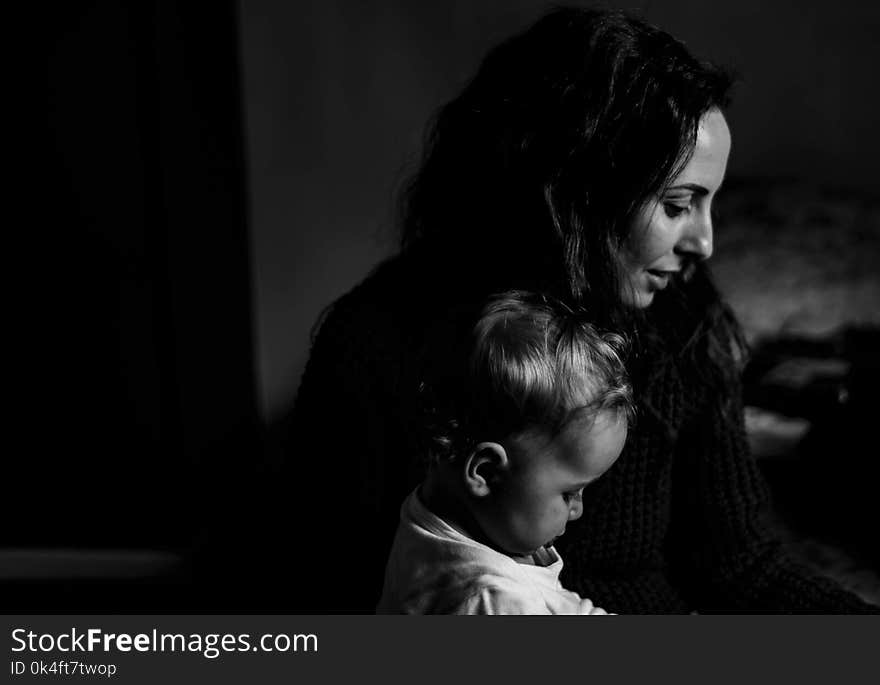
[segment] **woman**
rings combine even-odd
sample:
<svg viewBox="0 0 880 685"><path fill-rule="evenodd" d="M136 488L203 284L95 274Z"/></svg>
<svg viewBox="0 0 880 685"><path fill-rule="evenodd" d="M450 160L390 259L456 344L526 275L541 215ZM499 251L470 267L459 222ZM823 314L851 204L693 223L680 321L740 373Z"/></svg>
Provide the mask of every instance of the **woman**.
<svg viewBox="0 0 880 685"><path fill-rule="evenodd" d="M489 294L515 288L547 293L591 311L598 325L623 331L634 341L629 366L640 414L619 462L585 497L583 516L559 542L567 562L563 584L614 612L762 611L855 612L873 609L826 580L814 578L785 558L761 521L767 493L745 443L738 381L742 348L738 327L711 282L705 261L712 253L711 203L723 180L730 148L730 133L723 114L732 80L721 69L698 62L672 37L622 13L561 8L491 51L466 89L440 111L432 127L422 162L404 196L402 251L331 307L321 322L297 400L291 463L298 505L319 524L303 541L319 556L302 608L370 610L380 589L382 570L401 502L420 477L419 388L430 385L440 327L458 325L458 317Z"/></svg>

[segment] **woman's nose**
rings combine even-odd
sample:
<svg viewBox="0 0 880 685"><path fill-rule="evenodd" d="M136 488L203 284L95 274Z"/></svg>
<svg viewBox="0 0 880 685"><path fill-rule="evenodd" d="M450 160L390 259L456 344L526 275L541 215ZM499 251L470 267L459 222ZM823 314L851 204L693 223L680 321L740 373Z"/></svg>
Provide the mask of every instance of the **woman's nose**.
<svg viewBox="0 0 880 685"><path fill-rule="evenodd" d="M676 251L699 260L705 260L712 256L713 248L713 227L710 211L706 209L693 214L693 220L689 222L676 247Z"/></svg>

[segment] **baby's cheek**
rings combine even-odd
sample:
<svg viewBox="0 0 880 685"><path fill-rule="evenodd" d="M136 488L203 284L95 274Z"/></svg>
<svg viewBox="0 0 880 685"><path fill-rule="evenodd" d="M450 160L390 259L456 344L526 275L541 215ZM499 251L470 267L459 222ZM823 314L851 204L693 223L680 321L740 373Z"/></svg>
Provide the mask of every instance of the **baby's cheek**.
<svg viewBox="0 0 880 685"><path fill-rule="evenodd" d="M567 502L563 502L560 506L556 507L553 515L555 520L560 520L564 522L568 521L569 516L571 509Z"/></svg>

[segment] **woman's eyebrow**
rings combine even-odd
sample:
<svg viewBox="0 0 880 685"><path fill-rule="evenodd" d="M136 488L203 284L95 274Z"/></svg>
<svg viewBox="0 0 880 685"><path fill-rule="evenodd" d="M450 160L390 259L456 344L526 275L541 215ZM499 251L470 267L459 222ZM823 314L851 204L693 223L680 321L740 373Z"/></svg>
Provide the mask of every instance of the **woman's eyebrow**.
<svg viewBox="0 0 880 685"><path fill-rule="evenodd" d="M698 184L688 183L668 187L668 191L678 191L685 190L690 191L699 196L707 195L709 192L707 188Z"/></svg>

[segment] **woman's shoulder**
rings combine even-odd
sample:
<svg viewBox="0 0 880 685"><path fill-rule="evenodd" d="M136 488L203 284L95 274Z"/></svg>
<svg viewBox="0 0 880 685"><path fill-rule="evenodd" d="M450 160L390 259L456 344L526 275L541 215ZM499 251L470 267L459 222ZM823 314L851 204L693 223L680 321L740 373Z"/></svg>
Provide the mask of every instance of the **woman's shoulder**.
<svg viewBox="0 0 880 685"><path fill-rule="evenodd" d="M335 341L369 345L373 339L391 336L407 324L406 294L411 292L413 285L410 281L407 266L401 263L398 257L392 257L379 264L366 278L324 308L314 325L311 332L313 346Z"/></svg>
<svg viewBox="0 0 880 685"><path fill-rule="evenodd" d="M324 426L336 418L340 405L357 408L358 413L369 413L388 400L412 374L410 347L405 336L401 306L395 302L395 284L398 278L392 264L386 262L379 266L364 280L325 308L312 328L310 352L299 384L294 411L304 431L312 431L316 425Z"/></svg>
<svg viewBox="0 0 880 685"><path fill-rule="evenodd" d="M351 391L366 392L372 387L374 391L380 386L390 391L404 383L408 384L414 373L423 334L424 307L419 307L418 288L409 265L394 257L382 263L360 283L326 307L312 328L311 347L300 391L304 395L316 384L323 387L330 378L355 388Z"/></svg>

